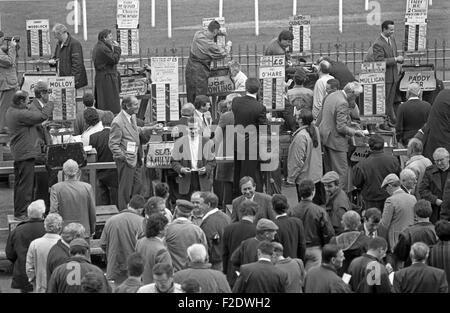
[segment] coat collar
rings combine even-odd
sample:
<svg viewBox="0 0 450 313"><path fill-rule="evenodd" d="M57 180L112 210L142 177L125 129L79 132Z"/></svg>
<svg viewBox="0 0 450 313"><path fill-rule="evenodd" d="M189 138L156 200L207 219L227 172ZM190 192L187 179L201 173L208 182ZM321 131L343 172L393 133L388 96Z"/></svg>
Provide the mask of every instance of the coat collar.
<svg viewBox="0 0 450 313"><path fill-rule="evenodd" d="M209 263L190 262L188 265L188 268L195 269L210 269L212 265Z"/></svg>

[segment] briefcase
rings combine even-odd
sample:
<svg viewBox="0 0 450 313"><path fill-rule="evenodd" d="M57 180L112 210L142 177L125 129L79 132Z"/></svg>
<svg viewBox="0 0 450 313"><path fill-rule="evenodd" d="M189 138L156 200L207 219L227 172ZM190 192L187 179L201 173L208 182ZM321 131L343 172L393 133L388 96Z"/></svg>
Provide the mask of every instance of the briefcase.
<svg viewBox="0 0 450 313"><path fill-rule="evenodd" d="M63 168L63 164L69 159L72 159L78 163L79 167L84 167L87 163L87 155L83 147L83 143L79 142L69 143L49 145L47 146L46 157L46 163L47 167L53 170L60 170Z"/></svg>

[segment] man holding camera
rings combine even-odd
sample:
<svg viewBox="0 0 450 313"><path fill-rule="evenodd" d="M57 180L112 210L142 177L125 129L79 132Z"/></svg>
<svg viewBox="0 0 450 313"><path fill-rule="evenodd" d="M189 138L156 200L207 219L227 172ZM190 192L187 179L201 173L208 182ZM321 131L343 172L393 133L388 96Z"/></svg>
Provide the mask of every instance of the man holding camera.
<svg viewBox="0 0 450 313"><path fill-rule="evenodd" d="M0 134L7 134L6 121L6 113L12 102L12 99L18 87L18 83L16 67L16 61L17 53L16 49L18 40L4 37L4 32L0 31Z"/></svg>

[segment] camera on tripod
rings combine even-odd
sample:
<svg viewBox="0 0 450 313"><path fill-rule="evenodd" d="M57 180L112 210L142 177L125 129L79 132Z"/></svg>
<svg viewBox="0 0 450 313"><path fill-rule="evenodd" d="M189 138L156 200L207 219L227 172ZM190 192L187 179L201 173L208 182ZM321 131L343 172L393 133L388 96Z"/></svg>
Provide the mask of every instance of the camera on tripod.
<svg viewBox="0 0 450 313"><path fill-rule="evenodd" d="M18 43L20 42L20 38L19 36L15 36L11 37L12 36L8 36L3 39L6 41L12 41L12 40Z"/></svg>

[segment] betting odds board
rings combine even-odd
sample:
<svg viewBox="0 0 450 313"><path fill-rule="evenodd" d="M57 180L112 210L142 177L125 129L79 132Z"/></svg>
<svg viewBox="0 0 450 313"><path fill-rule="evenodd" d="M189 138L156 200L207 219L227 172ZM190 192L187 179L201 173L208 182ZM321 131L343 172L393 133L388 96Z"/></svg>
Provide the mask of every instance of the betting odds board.
<svg viewBox="0 0 450 313"><path fill-rule="evenodd" d="M272 56L263 56L260 58L259 69L259 78L262 82L263 94L263 104L267 110L283 110L285 107L284 99L285 91L285 55L274 55Z"/></svg>
<svg viewBox="0 0 450 313"><path fill-rule="evenodd" d="M117 41L119 42L123 57L124 56L128 56L139 55L139 48L140 50L139 41L139 0L117 0Z"/></svg>
<svg viewBox="0 0 450 313"><path fill-rule="evenodd" d="M52 53L50 45L49 24L49 19L43 19L41 20L26 20L27 42L27 51L28 57L42 57L51 56Z"/></svg>
<svg viewBox="0 0 450 313"><path fill-rule="evenodd" d="M300 55L305 55L310 53L311 47L311 15L296 15L289 18L289 27L294 37L292 44L292 48L291 56Z"/></svg>
<svg viewBox="0 0 450 313"><path fill-rule="evenodd" d="M50 91L51 89L51 94L50 99L54 101L53 120L58 121L76 120L76 97L75 80L73 76L69 76L67 77L48 77L48 84Z"/></svg>
<svg viewBox="0 0 450 313"><path fill-rule="evenodd" d="M407 0L405 18L405 39L404 50L409 53L423 53L426 49L427 21L428 7L428 0Z"/></svg>
<svg viewBox="0 0 450 313"><path fill-rule="evenodd" d="M361 72L359 76L359 80L363 87L363 92L360 96L360 113L362 116L385 115L386 108L385 97L385 82L386 62L366 62L361 64Z"/></svg>

